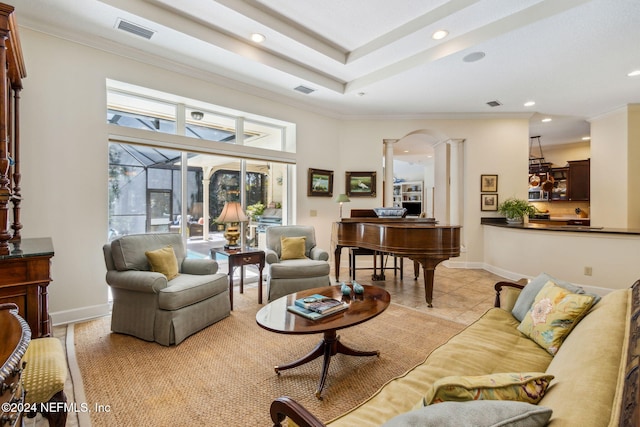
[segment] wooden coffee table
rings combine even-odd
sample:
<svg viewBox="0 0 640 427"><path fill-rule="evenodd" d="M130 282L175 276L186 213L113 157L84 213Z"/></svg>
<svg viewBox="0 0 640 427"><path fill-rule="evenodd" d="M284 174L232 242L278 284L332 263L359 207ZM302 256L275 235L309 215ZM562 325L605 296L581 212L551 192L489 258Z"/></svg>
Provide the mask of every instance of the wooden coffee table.
<svg viewBox="0 0 640 427"><path fill-rule="evenodd" d="M353 326L367 321L382 313L388 306L390 302L390 294L385 290L376 286L364 285L364 294L356 295L352 293L351 297L343 297L339 286L326 287L310 289L285 296L271 302L258 311L256 318L257 323L263 328L270 331L283 334L306 334L323 333L323 338L311 352L296 361L275 367L275 372L279 375L280 371L296 367L307 363L319 357L324 356L324 360L321 375L316 392L316 397L321 399L321 394L325 384L331 357L338 353L354 356L379 356L379 351L361 351L350 348L340 342L337 334L337 330ZM288 311L287 307L294 304L294 300L308 296L319 294L348 302L350 306L347 310L334 314L318 320L312 320Z"/></svg>

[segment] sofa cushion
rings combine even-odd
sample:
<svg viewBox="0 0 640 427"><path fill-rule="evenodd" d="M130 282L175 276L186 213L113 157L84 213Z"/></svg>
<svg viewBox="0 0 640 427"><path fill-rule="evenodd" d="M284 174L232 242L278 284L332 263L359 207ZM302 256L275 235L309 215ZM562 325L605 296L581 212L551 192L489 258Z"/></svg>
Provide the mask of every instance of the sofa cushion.
<svg viewBox="0 0 640 427"><path fill-rule="evenodd" d="M476 400L465 402L445 402L417 409L395 417L384 424L383 427L523 427L541 427L546 425L552 414L551 409L524 402L485 400Z"/></svg>
<svg viewBox="0 0 640 427"><path fill-rule="evenodd" d="M539 404L553 409L553 418L550 425L554 427L595 426L618 426L622 385L625 377L624 360L626 360L626 352L630 320L630 308L632 293L630 289L619 289L611 292L602 298L579 323L568 336L548 367L546 372L555 376L553 383Z"/></svg>
<svg viewBox="0 0 640 427"><path fill-rule="evenodd" d="M328 276L330 272L330 264L326 261L318 261L305 258L306 259L301 259L287 260L283 262L270 265L270 277L281 279L288 278L304 278Z"/></svg>
<svg viewBox="0 0 640 427"><path fill-rule="evenodd" d="M551 355L517 330L518 322L510 312L497 308L489 310L475 322L429 354L426 360L401 377L393 379L361 405L331 421L331 427L356 425L360 427L377 426L397 415L410 411L417 402L421 401L437 380L446 376L461 375L482 375L503 372L545 372L552 359ZM426 331L429 325L424 325Z"/></svg>
<svg viewBox="0 0 640 427"><path fill-rule="evenodd" d="M594 303L593 296L573 293L549 280L543 287L536 297L532 307L518 327L519 331L528 336L551 354L555 355L566 337L577 323L583 318Z"/></svg>
<svg viewBox="0 0 640 427"><path fill-rule="evenodd" d="M502 400L521 401L536 404L543 396L553 376L542 373L499 373L490 375L474 376L453 376L441 378L434 383L431 389L424 399L425 405L449 401L488 400Z"/></svg>
<svg viewBox="0 0 640 427"><path fill-rule="evenodd" d="M182 274L171 281L167 287L160 290L158 297L158 304L160 309L167 310L176 310L204 300L219 294L228 289L228 279L226 274L221 273L210 275L194 275Z"/></svg>
<svg viewBox="0 0 640 427"><path fill-rule="evenodd" d="M305 253L305 245L306 237L286 237L282 236L281 239L281 260L298 259L302 259L306 258Z"/></svg>
<svg viewBox="0 0 640 427"><path fill-rule="evenodd" d="M558 285L574 293L581 294L585 293L584 289L571 283L553 277L545 273L541 273L524 287L520 293L512 310L513 316L521 322L534 303L535 298L542 288L548 281L552 281Z"/></svg>
<svg viewBox="0 0 640 427"><path fill-rule="evenodd" d="M166 247L152 251L146 251L145 255L151 267L151 271L161 273L167 277L167 280L171 280L179 275L179 270L175 253L171 245L166 246Z"/></svg>
<svg viewBox="0 0 640 427"><path fill-rule="evenodd" d="M114 264L118 271L136 270L139 271L150 271L150 267L147 259L145 255L145 251L151 251L162 248L170 244L173 248L180 267L186 255L184 246L181 235L176 233L149 233L147 234L136 234L123 236L111 242L111 254Z"/></svg>

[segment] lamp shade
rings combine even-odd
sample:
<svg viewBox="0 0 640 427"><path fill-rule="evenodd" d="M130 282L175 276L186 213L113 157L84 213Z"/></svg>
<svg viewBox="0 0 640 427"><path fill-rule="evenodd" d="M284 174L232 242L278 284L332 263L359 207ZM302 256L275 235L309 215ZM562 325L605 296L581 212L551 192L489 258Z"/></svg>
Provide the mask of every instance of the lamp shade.
<svg viewBox="0 0 640 427"><path fill-rule="evenodd" d="M349 202L350 202L350 200L346 194L340 194L336 196L334 201L338 203Z"/></svg>
<svg viewBox="0 0 640 427"><path fill-rule="evenodd" d="M248 218L243 211L240 202L226 202L224 206L223 210L219 217L217 218L216 222L221 223L247 222Z"/></svg>

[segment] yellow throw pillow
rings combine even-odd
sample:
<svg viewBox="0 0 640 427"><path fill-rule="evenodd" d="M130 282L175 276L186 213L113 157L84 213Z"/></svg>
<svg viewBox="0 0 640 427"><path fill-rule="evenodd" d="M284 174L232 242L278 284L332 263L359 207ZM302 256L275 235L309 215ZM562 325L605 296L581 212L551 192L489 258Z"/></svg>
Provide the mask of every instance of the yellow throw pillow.
<svg viewBox="0 0 640 427"><path fill-rule="evenodd" d="M552 355L556 354L564 340L573 328L586 314L593 305L595 296L584 294L576 294L557 285L549 280L538 293L531 308L526 314L517 329L530 338Z"/></svg>
<svg viewBox="0 0 640 427"><path fill-rule="evenodd" d="M171 280L179 275L178 265L176 256L172 247L170 245L160 249L152 251L146 251L145 254L150 265L152 271L164 274L167 278L167 280Z"/></svg>
<svg viewBox="0 0 640 427"><path fill-rule="evenodd" d="M442 378L436 381L423 400L425 405L447 401L500 400L520 401L537 404L544 394L554 376L543 373L499 373L481 376L451 376Z"/></svg>
<svg viewBox="0 0 640 427"><path fill-rule="evenodd" d="M306 237L281 237L281 260L294 259L302 259L306 258L305 251Z"/></svg>

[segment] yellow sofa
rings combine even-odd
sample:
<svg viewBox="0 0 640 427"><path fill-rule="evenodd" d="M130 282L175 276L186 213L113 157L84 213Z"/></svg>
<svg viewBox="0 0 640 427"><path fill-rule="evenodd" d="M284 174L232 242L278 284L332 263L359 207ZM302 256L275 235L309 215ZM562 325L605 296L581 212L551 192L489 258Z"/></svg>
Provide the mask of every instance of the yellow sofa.
<svg viewBox="0 0 640 427"><path fill-rule="evenodd" d="M547 425L553 427L575 426L588 427L640 425L640 279L629 289L616 290L603 297L571 331L557 353L553 356L518 330L519 321L512 315L511 310L522 285L505 282L496 283L496 307L487 311L482 317L428 355L425 361L398 378L392 379L362 404L325 424L292 399L285 396L276 399L271 406L271 417L275 427L288 418L289 425L296 424L301 427L354 427L379 426L399 415L407 413L417 407L437 379L449 376L471 376L507 372L545 372L555 377L538 405L553 409L551 418Z"/></svg>

